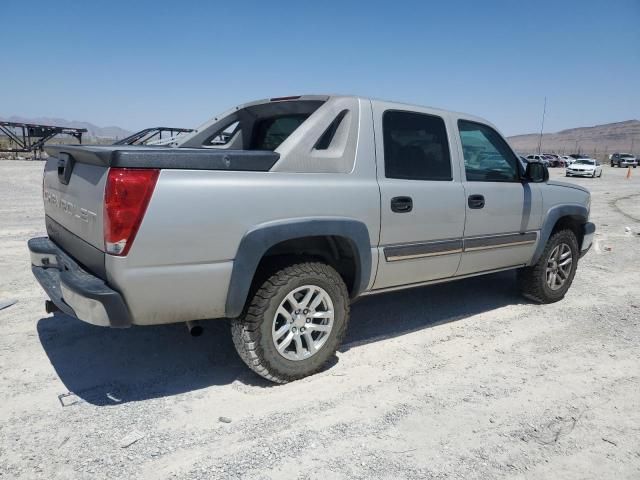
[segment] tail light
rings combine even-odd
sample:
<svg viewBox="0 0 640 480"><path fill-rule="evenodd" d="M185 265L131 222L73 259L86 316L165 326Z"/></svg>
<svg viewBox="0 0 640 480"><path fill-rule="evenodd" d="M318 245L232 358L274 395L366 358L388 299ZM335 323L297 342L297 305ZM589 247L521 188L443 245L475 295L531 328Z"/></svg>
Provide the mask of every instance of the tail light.
<svg viewBox="0 0 640 480"><path fill-rule="evenodd" d="M121 256L126 255L130 249L144 215L155 186L159 173L158 169L143 169L111 168L108 173L105 190L104 213L104 235L105 251L110 254Z"/></svg>

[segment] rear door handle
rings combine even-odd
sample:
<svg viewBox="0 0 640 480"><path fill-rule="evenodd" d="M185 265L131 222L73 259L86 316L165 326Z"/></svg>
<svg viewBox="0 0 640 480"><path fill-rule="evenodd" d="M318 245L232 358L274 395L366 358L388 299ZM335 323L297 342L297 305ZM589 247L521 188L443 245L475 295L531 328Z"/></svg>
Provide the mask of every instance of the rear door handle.
<svg viewBox="0 0 640 480"><path fill-rule="evenodd" d="M468 198L468 205L470 209L482 209L485 205L485 199L483 195L475 194L474 195L470 195Z"/></svg>
<svg viewBox="0 0 640 480"><path fill-rule="evenodd" d="M413 205L412 198L405 196L401 196L399 197L395 197L391 199L391 211L398 213L407 213L412 211Z"/></svg>

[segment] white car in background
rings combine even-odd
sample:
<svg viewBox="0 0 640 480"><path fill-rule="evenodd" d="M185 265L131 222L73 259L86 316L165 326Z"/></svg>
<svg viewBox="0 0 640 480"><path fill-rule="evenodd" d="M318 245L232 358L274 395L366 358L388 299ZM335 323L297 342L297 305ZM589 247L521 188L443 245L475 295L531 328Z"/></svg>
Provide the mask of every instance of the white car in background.
<svg viewBox="0 0 640 480"><path fill-rule="evenodd" d="M580 158L566 168L566 176L584 176L593 177L593 178L602 176L602 167L599 161L589 158Z"/></svg>
<svg viewBox="0 0 640 480"><path fill-rule="evenodd" d="M565 164L565 166L568 166L575 162L576 159L568 155L566 155L561 157Z"/></svg>

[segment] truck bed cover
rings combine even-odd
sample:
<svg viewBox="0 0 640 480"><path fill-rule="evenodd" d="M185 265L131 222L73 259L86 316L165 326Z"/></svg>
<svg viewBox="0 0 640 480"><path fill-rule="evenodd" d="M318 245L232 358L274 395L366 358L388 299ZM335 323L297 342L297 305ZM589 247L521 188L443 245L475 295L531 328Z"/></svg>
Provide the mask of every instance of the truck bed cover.
<svg viewBox="0 0 640 480"><path fill-rule="evenodd" d="M279 158L279 154L271 151L255 150L230 150L195 148L177 148L142 146L132 146L110 145L106 146L70 145L45 146L45 150L50 156L60 158L66 154L76 162L106 167L147 168L201 170L260 171L269 171Z"/></svg>

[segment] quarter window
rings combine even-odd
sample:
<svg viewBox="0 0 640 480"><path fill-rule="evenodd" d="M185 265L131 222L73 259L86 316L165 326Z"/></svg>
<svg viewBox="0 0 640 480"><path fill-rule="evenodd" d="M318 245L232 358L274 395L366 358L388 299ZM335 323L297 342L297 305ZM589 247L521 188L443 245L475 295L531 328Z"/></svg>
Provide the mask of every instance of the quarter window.
<svg viewBox="0 0 640 480"><path fill-rule="evenodd" d="M383 116L383 132L385 176L391 178L414 180L437 180L444 181L452 179L451 161L445 125L443 119L439 117L420 113L400 111L386 111Z"/></svg>
<svg viewBox="0 0 640 480"><path fill-rule="evenodd" d="M512 182L519 181L519 169L517 159L507 144L497 132L488 126L478 123L459 119L458 124L464 158L466 177L467 181L502 182Z"/></svg>

